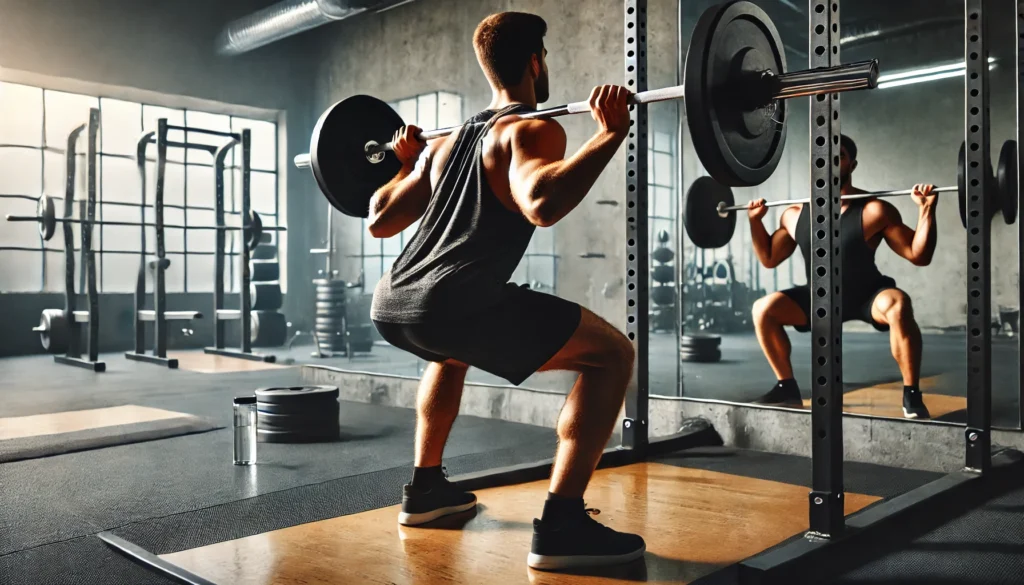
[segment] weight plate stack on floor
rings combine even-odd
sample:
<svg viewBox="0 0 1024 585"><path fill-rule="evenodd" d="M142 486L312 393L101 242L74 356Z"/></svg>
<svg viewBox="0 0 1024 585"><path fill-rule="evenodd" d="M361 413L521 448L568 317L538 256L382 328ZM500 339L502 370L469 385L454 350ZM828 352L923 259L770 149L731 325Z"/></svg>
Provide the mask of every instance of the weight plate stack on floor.
<svg viewBox="0 0 1024 585"><path fill-rule="evenodd" d="M287 338L287 323L284 315L275 311L252 311L250 315L251 325L250 338L251 344L255 347L279 347L285 345Z"/></svg>
<svg viewBox="0 0 1024 585"><path fill-rule="evenodd" d="M296 443L338 440L340 431L339 419L340 407L338 400L339 388L330 386L297 386L256 389L257 407L257 433L259 442L278 443Z"/></svg>
<svg viewBox="0 0 1024 585"><path fill-rule="evenodd" d="M320 345L320 350L324 352L339 353L346 353L345 325L347 282L339 280L316 280L316 315L315 328Z"/></svg>
<svg viewBox="0 0 1024 585"><path fill-rule="evenodd" d="M680 360L686 362L711 363L721 361L721 337L717 335L705 334L682 335L680 346Z"/></svg>
<svg viewBox="0 0 1024 585"><path fill-rule="evenodd" d="M287 324L285 316L278 312L283 303L283 295L280 284L280 268L276 255L276 247L268 244L258 244L249 263L250 283L251 334L249 339L254 347L281 347L287 342Z"/></svg>

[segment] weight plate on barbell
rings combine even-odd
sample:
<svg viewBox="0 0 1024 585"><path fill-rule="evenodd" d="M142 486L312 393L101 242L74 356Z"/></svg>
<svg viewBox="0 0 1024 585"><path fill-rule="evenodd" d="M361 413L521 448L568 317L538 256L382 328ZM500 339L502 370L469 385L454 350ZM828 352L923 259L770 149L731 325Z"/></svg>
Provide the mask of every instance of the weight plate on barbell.
<svg viewBox="0 0 1024 585"><path fill-rule="evenodd" d="M727 206L735 205L731 189L710 177L700 177L691 185L686 194L684 202L684 223L688 237L695 246L702 249L711 249L723 247L730 241L734 234L736 223L736 212L727 212L724 217L717 212L720 202Z"/></svg>
<svg viewBox="0 0 1024 585"><path fill-rule="evenodd" d="M37 202L38 232L44 241L49 241L55 235L56 223L55 207L53 199L47 195L42 195Z"/></svg>
<svg viewBox="0 0 1024 585"><path fill-rule="evenodd" d="M336 103L325 111L314 128L310 145L310 165L320 189L331 204L345 215L368 218L370 201L374 192L393 178L401 168L401 164L392 152L368 158L364 149L368 143L386 144L404 124L402 118L386 103L372 96L356 95Z"/></svg>
<svg viewBox="0 0 1024 585"><path fill-rule="evenodd" d="M260 215L254 210L250 210L249 215L249 224L248 229L245 233L247 245L250 251L255 249L262 244L263 224Z"/></svg>
<svg viewBox="0 0 1024 585"><path fill-rule="evenodd" d="M71 337L70 326L64 315L64 311L59 309L45 309L41 313L39 325L33 330L39 333L42 347L51 353L57 354L66 353L70 344Z"/></svg>
<svg viewBox="0 0 1024 585"><path fill-rule="evenodd" d="M742 1L722 4L703 13L692 32L684 69L686 115L694 146L701 162L710 175L722 184L734 186L751 186L763 183L775 172L785 145L788 110L785 101L769 99L769 83L761 82L763 72L768 71L778 75L786 72L785 52L779 33L765 12L750 2Z"/></svg>
<svg viewBox="0 0 1024 585"><path fill-rule="evenodd" d="M1000 206L1004 221L1008 224L1015 223L1018 212L1019 183L1017 143L1013 140L1007 140L1001 149L997 171L997 184L1000 195Z"/></svg>

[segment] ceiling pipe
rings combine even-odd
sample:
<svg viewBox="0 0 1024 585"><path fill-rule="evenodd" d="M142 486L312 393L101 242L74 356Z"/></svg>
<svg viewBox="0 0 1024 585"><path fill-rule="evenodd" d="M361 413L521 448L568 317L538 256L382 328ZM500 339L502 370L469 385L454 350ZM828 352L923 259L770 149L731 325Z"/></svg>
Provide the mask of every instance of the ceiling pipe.
<svg viewBox="0 0 1024 585"><path fill-rule="evenodd" d="M347 19L367 11L381 12L413 0L283 0L268 7L234 20L227 24L220 34L217 41L217 51L223 55L238 55L331 22Z"/></svg>

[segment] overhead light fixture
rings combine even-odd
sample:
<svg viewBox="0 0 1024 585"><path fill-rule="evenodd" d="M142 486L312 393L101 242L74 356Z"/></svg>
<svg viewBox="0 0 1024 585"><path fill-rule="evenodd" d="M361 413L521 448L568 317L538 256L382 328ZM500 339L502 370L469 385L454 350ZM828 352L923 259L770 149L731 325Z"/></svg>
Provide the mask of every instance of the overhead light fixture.
<svg viewBox="0 0 1024 585"><path fill-rule="evenodd" d="M966 62L961 62L884 75L878 78L878 88L896 87L956 77L964 76L966 72ZM995 69L995 58L989 57L989 70Z"/></svg>

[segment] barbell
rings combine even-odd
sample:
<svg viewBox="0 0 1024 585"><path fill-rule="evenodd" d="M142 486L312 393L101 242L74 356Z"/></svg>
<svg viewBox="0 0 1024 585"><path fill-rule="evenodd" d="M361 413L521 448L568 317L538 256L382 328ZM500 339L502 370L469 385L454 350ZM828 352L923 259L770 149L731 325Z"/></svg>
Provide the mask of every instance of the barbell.
<svg viewBox="0 0 1024 585"><path fill-rule="evenodd" d="M37 222L39 234L44 241L49 241L54 236L57 223L88 224L106 226L155 227L156 223L148 223L114 220L93 220L62 217L57 217L53 198L43 194L37 201L37 214L32 216L6 215L6 221L13 222ZM164 228L176 229L203 230L242 231L246 233L246 243L249 249L253 250L260 243L262 235L265 231L286 231L287 227L279 226L264 227L260 215L254 210L249 211L249 226L224 226L163 224Z"/></svg>
<svg viewBox="0 0 1024 585"><path fill-rule="evenodd" d="M731 189L710 177L701 177L696 180L687 191L684 203L684 224L690 241L699 248L706 249L720 248L728 243L734 235L736 223L736 212L747 209L747 204L736 204ZM988 165L986 195L990 200L989 208L993 217L998 211L1007 225L1014 223L1017 217L1017 160L1016 141L1009 140L1003 145L996 175L992 173L991 164ZM965 172L966 168L965 147L961 145L958 163L958 186L937 187L932 193L957 193L961 220L966 229L967 222ZM913 189L906 189L842 195L841 200L845 201L863 199L908 196L913 193ZM767 201L764 207L776 207L810 203L810 198Z"/></svg>
<svg viewBox="0 0 1024 585"><path fill-rule="evenodd" d="M736 186L759 185L769 178L779 164L786 139L787 111L784 99L873 88L877 85L878 65L876 60L832 67L786 73L785 49L776 28L765 12L750 2L739 0L712 7L702 14L690 39L682 85L640 92L629 96L631 106L683 98L695 149L705 169L721 183ZM392 153L393 145L387 141L406 123L388 104L371 96L356 95L335 103L322 114L314 128L308 153L294 157L296 167L311 169L321 191L334 207L349 216L368 217L371 196L400 172L401 164ZM589 112L588 102L582 101L518 115L525 119L550 118ZM425 140L449 136L462 126L420 132L418 138Z"/></svg>

